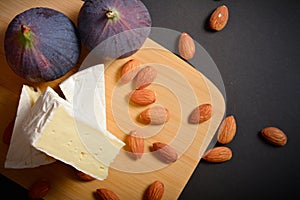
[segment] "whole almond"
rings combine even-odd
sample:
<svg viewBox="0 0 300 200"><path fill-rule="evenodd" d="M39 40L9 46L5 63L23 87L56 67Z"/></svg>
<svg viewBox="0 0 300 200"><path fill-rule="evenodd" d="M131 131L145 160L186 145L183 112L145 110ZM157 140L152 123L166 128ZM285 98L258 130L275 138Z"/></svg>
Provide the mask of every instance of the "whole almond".
<svg viewBox="0 0 300 200"><path fill-rule="evenodd" d="M181 57L187 60L193 58L193 57L195 53L195 45L194 41L190 35L188 33L184 32L180 35L178 43L178 47L179 53Z"/></svg>
<svg viewBox="0 0 300 200"><path fill-rule="evenodd" d="M5 144L9 145L10 143L10 141L12 136L14 125L14 121L16 120L13 120L9 122L5 129L3 133L2 139L4 144Z"/></svg>
<svg viewBox="0 0 300 200"><path fill-rule="evenodd" d="M202 158L208 162L219 163L227 161L231 159L232 157L232 152L230 148L223 146L219 146L221 147L215 147L209 150L204 154Z"/></svg>
<svg viewBox="0 0 300 200"><path fill-rule="evenodd" d="M151 184L148 187L144 195L144 200L161 200L163 196L164 192L164 184L160 181L157 180L155 181Z"/></svg>
<svg viewBox="0 0 300 200"><path fill-rule="evenodd" d="M48 193L51 187L51 185L49 181L47 179L43 178L42 178L33 183L29 188L28 193L28 197L31 199L40 199L46 196Z"/></svg>
<svg viewBox="0 0 300 200"><path fill-rule="evenodd" d="M261 134L266 140L274 145L278 146L282 146L286 145L287 141L287 137L285 133L283 131L276 127L266 127L261 130Z"/></svg>
<svg viewBox="0 0 300 200"><path fill-rule="evenodd" d="M154 67L150 66L146 66L140 70L136 76L135 81L135 88L137 89L141 89L146 87L152 83L155 79L157 75L157 71Z"/></svg>
<svg viewBox="0 0 300 200"><path fill-rule="evenodd" d="M164 143L158 142L156 142L152 144L152 149L155 153L155 154L158 158L164 162L169 163L175 162L178 158L178 155L175 149L168 145Z"/></svg>
<svg viewBox="0 0 300 200"><path fill-rule="evenodd" d="M81 171L77 170L76 171L76 176L80 179L78 180L85 181L90 181L95 180L95 178Z"/></svg>
<svg viewBox="0 0 300 200"><path fill-rule="evenodd" d="M96 189L96 191L95 196L97 200L120 200L120 199L113 191L103 188L98 188L100 189Z"/></svg>
<svg viewBox="0 0 300 200"><path fill-rule="evenodd" d="M141 68L141 62L135 59L132 59L128 61L123 65L121 72L121 81L124 85L125 84L131 81L137 74Z"/></svg>
<svg viewBox="0 0 300 200"><path fill-rule="evenodd" d="M215 9L215 10L212 14L209 21L209 25L211 29L217 31L221 31L226 25L228 21L229 17L228 7L226 5L222 5Z"/></svg>
<svg viewBox="0 0 300 200"><path fill-rule="evenodd" d="M144 106L147 105L154 103L156 100L156 95L154 91L153 90L145 89L139 89L141 90L136 90L131 93L130 96L130 100L136 104Z"/></svg>
<svg viewBox="0 0 300 200"><path fill-rule="evenodd" d="M226 144L230 143L233 139L236 133L236 121L233 115L229 115L231 116L227 116L222 122L219 128L217 135L218 136L217 141L221 144Z"/></svg>
<svg viewBox="0 0 300 200"><path fill-rule="evenodd" d="M146 124L159 125L166 123L169 119L170 118L170 114L168 109L161 106L154 106L149 108L148 108L142 112L139 116L142 122Z"/></svg>
<svg viewBox="0 0 300 200"><path fill-rule="evenodd" d="M208 104L204 104L200 105L193 110L190 115L188 121L193 124L200 123L201 123L210 119L212 115L212 105L207 103Z"/></svg>
<svg viewBox="0 0 300 200"><path fill-rule="evenodd" d="M129 149L133 154L135 159L140 159L142 156L144 152L144 141L143 134L140 133L135 130L132 130L127 137L127 144Z"/></svg>

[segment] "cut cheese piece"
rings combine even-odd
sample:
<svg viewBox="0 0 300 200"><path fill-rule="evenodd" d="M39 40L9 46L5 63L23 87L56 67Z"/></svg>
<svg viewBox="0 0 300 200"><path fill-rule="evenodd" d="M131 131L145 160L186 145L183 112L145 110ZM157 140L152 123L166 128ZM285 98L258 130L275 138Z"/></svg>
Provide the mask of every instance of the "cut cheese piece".
<svg viewBox="0 0 300 200"><path fill-rule="evenodd" d="M18 169L25 168L32 168L51 163L56 160L48 156L44 153L39 151L32 147L30 138L33 133L32 131L28 132L24 131L22 127L23 122L30 110L32 106L39 97L41 93L40 91L35 91L33 88L26 85L23 85L21 92L17 113L13 130L12 136L6 158L4 166L7 168L14 168Z"/></svg>
<svg viewBox="0 0 300 200"><path fill-rule="evenodd" d="M67 101L68 101L73 105L74 111L74 117L79 116L88 123L95 127L100 126L106 129L106 111L105 92L104 69L104 64L97 64L99 65L92 66L76 73L64 81L59 85L65 96Z"/></svg>
<svg viewBox="0 0 300 200"><path fill-rule="evenodd" d="M58 96L52 89L48 87L45 92L40 97L32 108L23 125L24 130L27 131L33 130L35 133L33 138L32 136L32 145L37 149L63 162L71 165L77 169L98 179L102 180L106 178L108 174L108 168L111 163L125 144L120 140L106 130L98 127L94 127L88 124L80 118L74 117L74 110L70 103Z"/></svg>

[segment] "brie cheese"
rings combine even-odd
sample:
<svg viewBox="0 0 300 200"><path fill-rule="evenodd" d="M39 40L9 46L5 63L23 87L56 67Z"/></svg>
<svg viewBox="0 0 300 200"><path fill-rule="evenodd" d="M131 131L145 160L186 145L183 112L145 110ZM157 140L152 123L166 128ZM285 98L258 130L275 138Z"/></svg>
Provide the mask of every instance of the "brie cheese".
<svg viewBox="0 0 300 200"><path fill-rule="evenodd" d="M59 86L63 92L67 101L68 101L73 105L74 111L74 116L82 118L85 122L90 124L95 127L99 126L106 130L106 112L105 91L104 68L104 64L99 64L94 66L90 67L78 72L62 82Z"/></svg>
<svg viewBox="0 0 300 200"><path fill-rule="evenodd" d="M60 97L49 86L43 95L42 94L31 109L29 114L23 124L23 128L25 132L34 132L33 137L31 137L33 147L60 161L71 165L77 169L98 179L102 180L106 178L108 174L108 167L125 144L105 129L98 127L94 127L81 118L74 116L74 110L71 104Z"/></svg>
<svg viewBox="0 0 300 200"><path fill-rule="evenodd" d="M27 132L23 130L22 125L23 122L30 110L32 106L40 95L42 93L39 91L35 91L33 88L26 85L23 85L21 92L14 126L12 136L6 158L4 166L6 168L14 168L18 169L25 168L32 168L51 163L55 161L55 159L51 158L44 153L39 151L32 147L31 143L30 138L33 133L32 131Z"/></svg>

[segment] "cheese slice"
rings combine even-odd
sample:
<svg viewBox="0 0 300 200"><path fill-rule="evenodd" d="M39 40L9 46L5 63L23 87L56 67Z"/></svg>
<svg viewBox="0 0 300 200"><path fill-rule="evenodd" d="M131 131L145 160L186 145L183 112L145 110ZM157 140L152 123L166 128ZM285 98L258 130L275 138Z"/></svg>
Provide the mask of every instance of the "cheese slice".
<svg viewBox="0 0 300 200"><path fill-rule="evenodd" d="M74 115L80 117L88 123L95 127L99 126L106 130L106 112L105 91L104 68L104 64L99 64L85 69L78 72L71 76L60 84L59 86L63 92L67 100L73 105L74 111Z"/></svg>
<svg viewBox="0 0 300 200"><path fill-rule="evenodd" d="M25 132L35 131L32 138L32 145L37 149L60 161L71 165L77 169L100 180L104 180L108 174L108 168L111 163L125 144L109 132L101 127L93 127L80 118L74 116L74 110L72 105L60 97L49 86L43 95L42 94L31 109L29 114L23 124L23 128Z"/></svg>
<svg viewBox="0 0 300 200"><path fill-rule="evenodd" d="M30 138L33 133L32 131L28 132L24 131L22 127L23 122L30 110L32 106L39 97L41 93L40 91L35 91L33 88L26 85L23 85L20 96L16 117L14 126L12 136L6 158L4 166L6 168L32 168L51 163L56 160L48 156L44 153L39 151L32 147Z"/></svg>

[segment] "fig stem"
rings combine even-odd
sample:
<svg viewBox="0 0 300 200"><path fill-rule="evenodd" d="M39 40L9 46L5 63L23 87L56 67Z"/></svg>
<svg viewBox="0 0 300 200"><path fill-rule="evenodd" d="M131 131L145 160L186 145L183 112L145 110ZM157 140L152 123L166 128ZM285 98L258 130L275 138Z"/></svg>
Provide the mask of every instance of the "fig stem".
<svg viewBox="0 0 300 200"><path fill-rule="evenodd" d="M31 29L27 26L22 24L21 27L21 35L24 37L21 37L21 41L25 47L29 47L29 48L33 46L32 38L34 35L32 33Z"/></svg>
<svg viewBox="0 0 300 200"><path fill-rule="evenodd" d="M119 14L117 10L115 9L108 9L106 12L106 16L108 20L110 20L114 21L118 19L119 19Z"/></svg>
<svg viewBox="0 0 300 200"><path fill-rule="evenodd" d="M112 10L108 10L106 13L107 18L111 19L115 17L116 16L114 12Z"/></svg>
<svg viewBox="0 0 300 200"><path fill-rule="evenodd" d="M27 34L30 30L30 28L25 25L21 25L21 31L23 34Z"/></svg>

